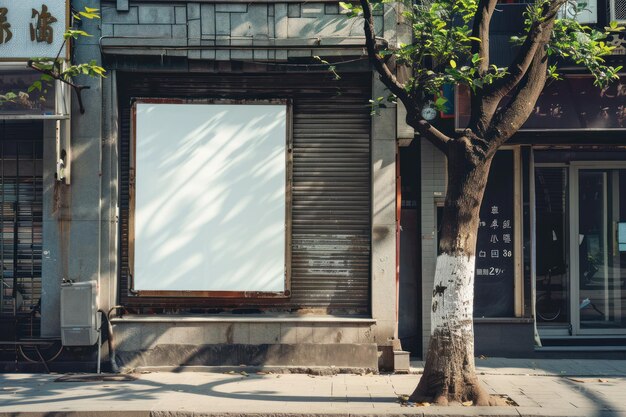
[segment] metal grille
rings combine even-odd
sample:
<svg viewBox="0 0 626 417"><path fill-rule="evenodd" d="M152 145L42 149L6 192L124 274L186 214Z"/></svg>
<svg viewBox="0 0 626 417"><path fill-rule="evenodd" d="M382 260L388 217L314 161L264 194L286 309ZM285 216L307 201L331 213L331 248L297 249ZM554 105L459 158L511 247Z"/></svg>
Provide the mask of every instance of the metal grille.
<svg viewBox="0 0 626 417"><path fill-rule="evenodd" d="M0 260L2 267L0 302L0 315L5 316L29 315L38 305L41 295L42 227L43 165L42 161L43 147L42 137L43 133L41 123L0 122L0 217L2 224L2 233L0 241ZM32 320L23 324L29 327L23 334L34 336L38 331L39 325L33 325Z"/></svg>
<svg viewBox="0 0 626 417"><path fill-rule="evenodd" d="M370 140L369 130L370 116L367 108L350 98L341 99L337 97L333 100L317 98L299 99L294 105L293 134L293 195L292 218L292 298L296 304L321 307L336 304L358 308L358 303L368 299L369 290L370 198L369 168Z"/></svg>
<svg viewBox="0 0 626 417"><path fill-rule="evenodd" d="M611 12L611 19L620 22L626 22L626 0L611 0L610 4Z"/></svg>
<svg viewBox="0 0 626 417"><path fill-rule="evenodd" d="M121 276L120 287L122 302L129 306L174 308L187 307L261 307L284 310L321 309L336 313L346 312L364 314L369 313L370 281L370 119L368 101L370 97L371 73L342 74L341 82L335 82L327 73L287 74L231 74L225 75L175 74L122 74L118 75L122 139L120 147L121 172L120 191ZM128 243L130 136L130 110L133 97L260 99L290 99L293 104L293 149L291 297L287 300L271 299L251 299L152 298L132 296L132 273L129 269Z"/></svg>

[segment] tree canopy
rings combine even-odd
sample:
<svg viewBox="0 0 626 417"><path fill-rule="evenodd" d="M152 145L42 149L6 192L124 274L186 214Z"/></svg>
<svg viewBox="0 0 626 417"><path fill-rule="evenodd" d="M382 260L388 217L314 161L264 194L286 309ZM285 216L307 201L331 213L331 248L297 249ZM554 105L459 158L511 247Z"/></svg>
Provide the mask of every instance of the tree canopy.
<svg viewBox="0 0 626 417"><path fill-rule="evenodd" d="M439 96L443 85L466 85L472 92L472 116L468 127L476 135L502 142L521 126L528 116L520 108L520 103L528 103L543 87L543 74L552 79L559 79L558 66L568 63L585 67L595 78L596 85L603 86L618 77L621 66L615 67L606 64L604 57L611 54L613 47L606 43L607 36L625 29L614 22L601 29L579 23L576 19L564 17L563 9L569 0L539 0L528 5L523 17L524 23L522 33L511 35L511 46L517 50L515 58L506 66L498 66L490 62L490 22L496 10L498 0L426 0L416 3L391 0L361 0L360 3L340 3L350 17L362 16L365 20L364 33L369 55L382 80L394 97L402 101L408 109L419 109L432 100L438 109L445 105L446 99ZM386 3L397 3L403 7L403 24L410 25L413 41L406 44L395 45L382 43L375 35L373 12ZM441 149L446 141L446 137L419 117L419 112L412 113L408 122ZM398 65L410 69L408 78L400 80L393 71ZM375 103L383 103L388 97L375 97ZM501 100L506 96L510 97L506 104Z"/></svg>

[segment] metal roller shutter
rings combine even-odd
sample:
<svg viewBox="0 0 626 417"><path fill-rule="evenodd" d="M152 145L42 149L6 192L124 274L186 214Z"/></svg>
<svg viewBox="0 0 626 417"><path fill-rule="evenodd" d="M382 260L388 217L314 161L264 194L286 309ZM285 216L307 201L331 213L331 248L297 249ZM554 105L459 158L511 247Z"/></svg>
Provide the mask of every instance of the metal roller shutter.
<svg viewBox="0 0 626 417"><path fill-rule="evenodd" d="M36 336L40 333L38 321L31 313L37 306L41 299L43 193L43 124L39 122L10 122L2 121L0 125L0 217L2 228L0 243L0 260L2 267L2 275L0 279L0 315L6 317L24 316L31 319L21 322L23 328L18 329L21 336Z"/></svg>
<svg viewBox="0 0 626 417"><path fill-rule="evenodd" d="M121 244L121 299L126 305L138 307L188 308L203 307L251 307L285 311L294 310L323 310L328 312L365 314L369 312L370 288L370 177L370 119L368 101L370 97L371 73L342 74L341 82L334 82L327 73L285 74L226 75L118 73L122 140L120 147L121 173L121 217L120 222ZM291 227L292 231L291 295L287 300L267 299L222 299L135 297L130 292L132 277L128 268L128 237L130 108L133 97L258 99L273 98L291 99L293 106L293 138L292 207Z"/></svg>
<svg viewBox="0 0 626 417"><path fill-rule="evenodd" d="M369 165L370 157L369 110L350 98L330 100L321 98L304 98L294 101L293 130L293 184L292 219L292 301L299 305L323 307L337 305L359 309L369 301L370 251L370 180Z"/></svg>

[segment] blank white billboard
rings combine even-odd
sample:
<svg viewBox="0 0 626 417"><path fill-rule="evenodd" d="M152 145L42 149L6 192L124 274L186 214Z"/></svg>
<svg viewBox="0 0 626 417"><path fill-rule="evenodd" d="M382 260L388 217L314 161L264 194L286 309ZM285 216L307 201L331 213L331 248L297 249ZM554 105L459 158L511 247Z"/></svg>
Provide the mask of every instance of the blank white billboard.
<svg viewBox="0 0 626 417"><path fill-rule="evenodd" d="M248 291L277 292L285 290L285 236L286 132L287 110L285 104L172 104L141 102L136 104L136 136L135 167L136 171L134 291Z"/></svg>

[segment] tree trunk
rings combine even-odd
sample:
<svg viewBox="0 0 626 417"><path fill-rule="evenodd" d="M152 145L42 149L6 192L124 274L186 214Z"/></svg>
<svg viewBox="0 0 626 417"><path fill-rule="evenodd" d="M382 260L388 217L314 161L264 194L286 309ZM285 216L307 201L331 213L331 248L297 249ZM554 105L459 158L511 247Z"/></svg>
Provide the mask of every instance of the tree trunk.
<svg viewBox="0 0 626 417"><path fill-rule="evenodd" d="M444 405L450 402L462 402L471 401L476 405L489 405L490 399L476 377L474 359L473 308L476 238L479 220L479 211L487 181L491 158L477 155L465 137L455 141L448 151L448 182L440 236L440 254L437 259L431 310L431 335L423 374L416 389L410 399L417 402L430 401Z"/></svg>

